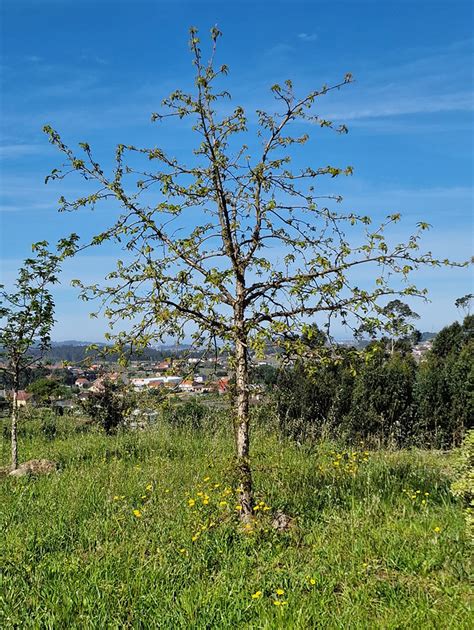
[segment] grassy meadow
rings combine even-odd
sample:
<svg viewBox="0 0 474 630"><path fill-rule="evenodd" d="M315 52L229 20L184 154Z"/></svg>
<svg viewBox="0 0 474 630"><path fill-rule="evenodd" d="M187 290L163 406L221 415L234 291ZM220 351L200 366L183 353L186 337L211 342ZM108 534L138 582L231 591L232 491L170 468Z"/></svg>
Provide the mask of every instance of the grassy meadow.
<svg viewBox="0 0 474 630"><path fill-rule="evenodd" d="M462 511L450 494L453 454L424 451L367 451L362 444L348 450L331 443L299 446L256 428L253 437L254 478L257 504L254 524L247 529L239 524L232 459L232 436L220 431L180 431L164 426L108 437L62 418L54 440L33 423L20 436L20 459L47 458L59 462L59 473L35 478L0 478L0 628L345 628L469 628L469 556ZM290 530L277 533L270 524L277 509L295 518ZM2 464L8 463L9 445L5 430L2 441Z"/></svg>

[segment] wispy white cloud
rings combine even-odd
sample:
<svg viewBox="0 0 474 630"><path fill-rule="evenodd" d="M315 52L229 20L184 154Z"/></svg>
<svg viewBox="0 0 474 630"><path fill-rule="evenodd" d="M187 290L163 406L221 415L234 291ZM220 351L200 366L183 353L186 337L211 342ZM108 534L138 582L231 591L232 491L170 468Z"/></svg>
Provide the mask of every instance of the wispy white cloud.
<svg viewBox="0 0 474 630"><path fill-rule="evenodd" d="M318 39L318 35L316 33L312 33L300 32L297 37L302 41L307 42L313 42L317 40Z"/></svg>
<svg viewBox="0 0 474 630"><path fill-rule="evenodd" d="M345 94L345 99L338 99L338 108L330 107L333 100L332 95L321 102L323 115L335 120L354 121L364 121L380 118L394 118L402 116L432 114L451 112L473 112L474 98L470 69L472 65L472 42L462 42L457 45L451 44L429 51L425 49L419 51L413 50L408 58L403 57L391 65L362 69L355 68L356 83Z"/></svg>
<svg viewBox="0 0 474 630"><path fill-rule="evenodd" d="M48 150L48 145L32 144L14 144L4 145L0 146L0 159L13 159L15 158L41 154Z"/></svg>

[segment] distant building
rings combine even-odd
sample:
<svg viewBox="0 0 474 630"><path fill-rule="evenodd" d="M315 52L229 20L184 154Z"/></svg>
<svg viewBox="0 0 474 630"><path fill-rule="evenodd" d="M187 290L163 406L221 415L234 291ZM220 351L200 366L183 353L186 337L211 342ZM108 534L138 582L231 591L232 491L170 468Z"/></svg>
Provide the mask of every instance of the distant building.
<svg viewBox="0 0 474 630"><path fill-rule="evenodd" d="M18 406L23 407L32 402L33 394L27 392L23 390L19 390L18 393L17 398L17 402Z"/></svg>
<svg viewBox="0 0 474 630"><path fill-rule="evenodd" d="M81 377L77 379L76 378L75 385L76 386L82 389L87 388L89 387L91 383L90 382L87 378Z"/></svg>

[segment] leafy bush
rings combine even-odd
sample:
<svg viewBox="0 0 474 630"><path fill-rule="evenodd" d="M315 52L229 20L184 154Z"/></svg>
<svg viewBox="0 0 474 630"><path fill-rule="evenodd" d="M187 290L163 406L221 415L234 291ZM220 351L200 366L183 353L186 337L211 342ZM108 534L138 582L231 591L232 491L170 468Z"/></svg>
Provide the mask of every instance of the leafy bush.
<svg viewBox="0 0 474 630"><path fill-rule="evenodd" d="M181 428L202 429L204 420L208 413L207 407L195 399L192 399L183 403L174 404L168 401L163 407L163 419L171 426L177 428Z"/></svg>
<svg viewBox="0 0 474 630"><path fill-rule="evenodd" d="M81 405L84 412L105 431L106 434L113 434L125 421L134 404L134 398L133 393L127 388L121 385L115 384L108 381L104 381L103 388L101 392L90 392L87 398L81 401Z"/></svg>
<svg viewBox="0 0 474 630"><path fill-rule="evenodd" d="M474 430L469 430L466 435L461 448L457 469L457 478L453 483L451 488L453 495L457 497L461 500L464 507L466 519L468 535L473 543L474 541Z"/></svg>

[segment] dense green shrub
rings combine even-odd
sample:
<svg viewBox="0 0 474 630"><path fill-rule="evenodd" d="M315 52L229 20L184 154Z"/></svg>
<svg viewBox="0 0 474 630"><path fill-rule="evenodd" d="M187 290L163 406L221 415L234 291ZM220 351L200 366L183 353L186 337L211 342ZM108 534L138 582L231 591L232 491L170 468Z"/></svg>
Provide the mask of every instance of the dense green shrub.
<svg viewBox="0 0 474 630"><path fill-rule="evenodd" d="M385 444L400 446L409 442L413 435L413 422L415 414L413 395L413 387L415 379L416 367L413 357L396 353L387 356L383 348L378 347L375 353L365 355L368 359L361 367L356 378L349 411L344 420L344 429L349 439L359 438L365 440L373 438Z"/></svg>
<svg viewBox="0 0 474 630"><path fill-rule="evenodd" d="M474 430L470 430L466 435L461 449L457 469L457 478L453 483L451 489L453 494L461 500L464 507L467 525L468 534L472 542L474 542Z"/></svg>
<svg viewBox="0 0 474 630"><path fill-rule="evenodd" d="M443 329L435 339L432 350L421 364L418 370L415 388L415 397L417 413L417 421L416 434L421 437L424 444L444 448L460 445L465 429L470 427L474 414L474 338L472 326L473 318L468 316L461 325L456 323Z"/></svg>
<svg viewBox="0 0 474 630"><path fill-rule="evenodd" d="M279 429L283 434L299 441L318 437L324 434L351 442L360 439L398 447L411 445L423 447L450 448L461 443L465 430L471 426L474 415L474 349L473 316L468 316L462 324L455 323L443 329L435 339L432 350L417 365L411 353L410 339L404 338L392 345L388 339L373 342L367 346L358 360L352 355L347 354L337 361L317 361L313 358L298 361L294 366L281 369L274 390Z"/></svg>
<svg viewBox="0 0 474 630"><path fill-rule="evenodd" d="M319 437L327 433L334 433L338 431L343 417L349 412L354 382L354 376L348 361L339 362L321 363L298 361L294 367L281 370L275 390L276 408L280 429L283 434L297 440Z"/></svg>
<svg viewBox="0 0 474 630"><path fill-rule="evenodd" d="M81 401L83 412L102 428L106 434L112 434L116 432L118 428L124 424L129 412L134 406L134 399L133 392L123 386L106 381L104 381L102 391L90 392L87 398Z"/></svg>
<svg viewBox="0 0 474 630"><path fill-rule="evenodd" d="M191 399L183 403L166 402L163 406L163 419L171 426L177 428L183 428L202 429L204 420L209 410L199 401L195 399Z"/></svg>

